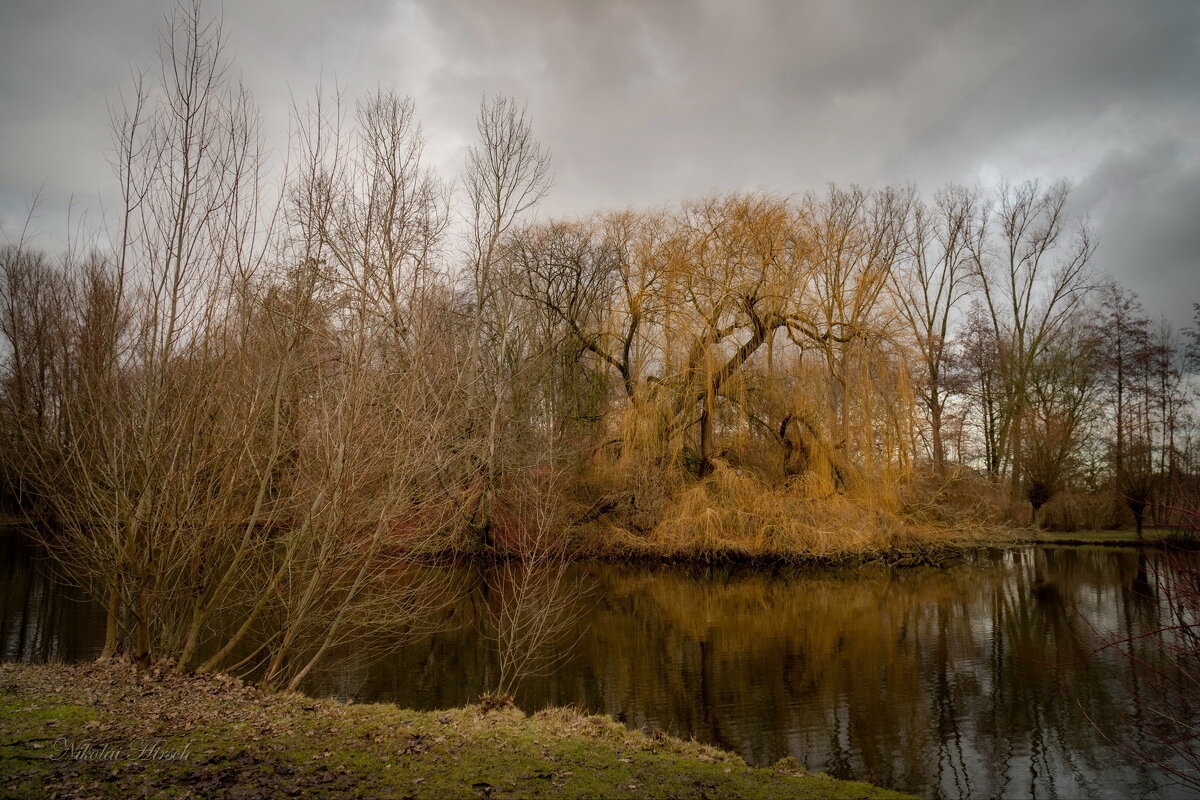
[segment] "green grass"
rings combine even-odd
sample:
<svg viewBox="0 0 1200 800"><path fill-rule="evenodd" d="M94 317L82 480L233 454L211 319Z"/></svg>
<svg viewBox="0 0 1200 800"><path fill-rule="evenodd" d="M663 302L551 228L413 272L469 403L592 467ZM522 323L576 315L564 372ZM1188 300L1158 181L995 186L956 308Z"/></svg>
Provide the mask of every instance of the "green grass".
<svg viewBox="0 0 1200 800"><path fill-rule="evenodd" d="M1032 541L1048 543L1083 544L1139 544L1135 529L1121 529L1116 530L1062 532L1056 531L1042 531L1033 534L1028 538ZM1141 543L1157 543L1179 541L1196 541L1197 533L1169 528L1144 527Z"/></svg>
<svg viewBox="0 0 1200 800"><path fill-rule="evenodd" d="M444 798L557 797L899 798L905 796L869 785L809 774L789 758L772 769L750 768L737 755L660 734L648 737L607 718L554 708L530 715L511 707L488 710L478 706L435 712L414 712L386 704L350 705L293 694L268 694L226 677L197 678L168 674L138 675L123 661L71 666L0 665L0 782L13 797L73 796L104 797L389 797Z"/></svg>

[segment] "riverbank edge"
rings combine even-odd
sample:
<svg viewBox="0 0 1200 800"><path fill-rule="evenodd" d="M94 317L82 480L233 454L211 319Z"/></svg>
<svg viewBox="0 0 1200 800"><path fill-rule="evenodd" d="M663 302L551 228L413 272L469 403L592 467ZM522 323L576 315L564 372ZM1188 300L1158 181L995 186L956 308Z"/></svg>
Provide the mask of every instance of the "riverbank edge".
<svg viewBox="0 0 1200 800"><path fill-rule="evenodd" d="M228 675L179 675L161 668L139 673L123 659L68 665L0 664L0 782L11 797L370 797L465 798L552 797L904 798L909 796L877 787L808 773L790 758L771 768L751 768L736 754L662 734L645 735L608 718L555 707L529 715L511 706L487 704L421 713L385 703L351 704L292 693L267 692Z"/></svg>
<svg viewBox="0 0 1200 800"><path fill-rule="evenodd" d="M1070 533L1041 532L1022 528L990 527L977 534L926 538L889 546L825 553L781 549L764 551L730 546L690 549L664 549L651 546L619 548L591 545L568 548L561 556L562 560L578 563L597 562L643 566L694 567L702 568L717 566L774 568L789 567L842 569L873 565L902 568L923 566L942 567L951 565L973 552L999 551L1035 545L1123 547L1200 549L1200 539L1186 531L1146 536L1139 540L1132 536L1110 536L1118 531ZM429 565L520 560L520 554L496 549L480 550L438 550L419 554L416 559ZM28 533L33 521L0 517L0 534L21 536L31 541L36 539ZM403 552L393 551L392 555L401 556Z"/></svg>

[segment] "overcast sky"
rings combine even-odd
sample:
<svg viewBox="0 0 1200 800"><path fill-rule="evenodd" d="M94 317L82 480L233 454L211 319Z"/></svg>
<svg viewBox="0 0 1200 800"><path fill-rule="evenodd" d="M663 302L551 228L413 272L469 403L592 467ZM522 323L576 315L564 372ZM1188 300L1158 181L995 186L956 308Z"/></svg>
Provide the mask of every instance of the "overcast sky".
<svg viewBox="0 0 1200 800"><path fill-rule="evenodd" d="M821 189L830 182L875 186L914 182L927 192L948 181L990 184L1000 179L1072 180L1075 211L1089 216L1101 240L1096 265L1139 292L1149 312L1185 325L1200 294L1200 2L827 2L562 2L554 0L319 2L315 0L246 0L205 6L222 15L236 72L255 94L275 151L283 149L289 101L334 78L352 95L384 85L415 97L431 161L447 175L456 172L475 128L473 120L483 93L505 92L526 101L538 136L553 152L556 183L545 211L569 216L607 207L659 205L717 190L767 188L786 194ZM53 247L71 197L95 219L113 180L106 160L108 104L118 104L133 67L153 67L163 17L172 4L161 0L0 0L0 223L7 238L17 235L31 196L43 186L42 242Z"/></svg>

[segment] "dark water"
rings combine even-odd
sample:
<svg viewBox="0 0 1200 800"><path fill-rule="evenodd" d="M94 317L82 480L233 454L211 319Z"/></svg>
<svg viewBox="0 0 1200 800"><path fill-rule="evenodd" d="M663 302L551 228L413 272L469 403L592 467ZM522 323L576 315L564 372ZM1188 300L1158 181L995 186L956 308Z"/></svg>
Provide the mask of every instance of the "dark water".
<svg viewBox="0 0 1200 800"><path fill-rule="evenodd" d="M525 681L518 699L525 708L571 704L616 716L632 726L711 742L739 753L753 764L769 764L788 754L810 769L933 797L1197 797L1117 743L1162 756L1156 737L1146 732L1158 709L1151 671L1134 669L1128 657L1113 648L1083 660L1080 656L1110 636L1146 631L1165 620L1165 598L1156 588L1158 554L1127 549L1047 547L982 555L948 569L830 571L656 568L587 563L571 567L571 577L589 591L560 641L576 643L541 675ZM453 629L408 645L398 654L370 664L355 664L353 657L312 680L309 691L425 709L459 705L477 698L497 679L497 658L479 631L496 603L486 573L460 581L471 588L447 616ZM79 659L95 654L103 638L103 619L96 608L72 600L37 569L27 549L5 542L0 627L4 659ZM1147 641L1134 654L1155 666L1159 652Z"/></svg>

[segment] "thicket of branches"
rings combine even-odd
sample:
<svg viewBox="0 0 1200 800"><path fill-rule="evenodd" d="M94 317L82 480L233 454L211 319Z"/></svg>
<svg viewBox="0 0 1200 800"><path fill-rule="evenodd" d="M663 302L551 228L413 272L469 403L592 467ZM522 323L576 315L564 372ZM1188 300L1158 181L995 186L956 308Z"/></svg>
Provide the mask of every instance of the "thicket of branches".
<svg viewBox="0 0 1200 800"><path fill-rule="evenodd" d="M159 73L140 78L113 119L112 161L121 203L94 249L47 255L22 238L0 251L4 499L14 509L45 522L38 528L67 573L99 592L110 611L106 650L175 659L180 669L258 669L269 683L295 686L327 654L384 626L419 626L447 595L420 561L452 552L504 553L542 564L584 550L825 554L893 547L917 535L989 521L1037 522L1062 496L1142 515L1196 482L1197 445L1180 342L1143 319L1134 295L1089 271L1095 241L1068 213L1068 186L945 187L928 199L914 188L838 189L797 197L731 192L652 211L614 211L574 220L544 219L537 210L552 185L549 151L536 140L525 108L505 97L485 98L463 170L454 182L424 166L424 142L413 101L384 89L355 101L320 93L295 108L286 168L269 167L253 101L229 73L220 30L188 6L167 25ZM496 640L525 636L525 617L500 612ZM533 598L548 587L512 571L512 593Z"/></svg>

